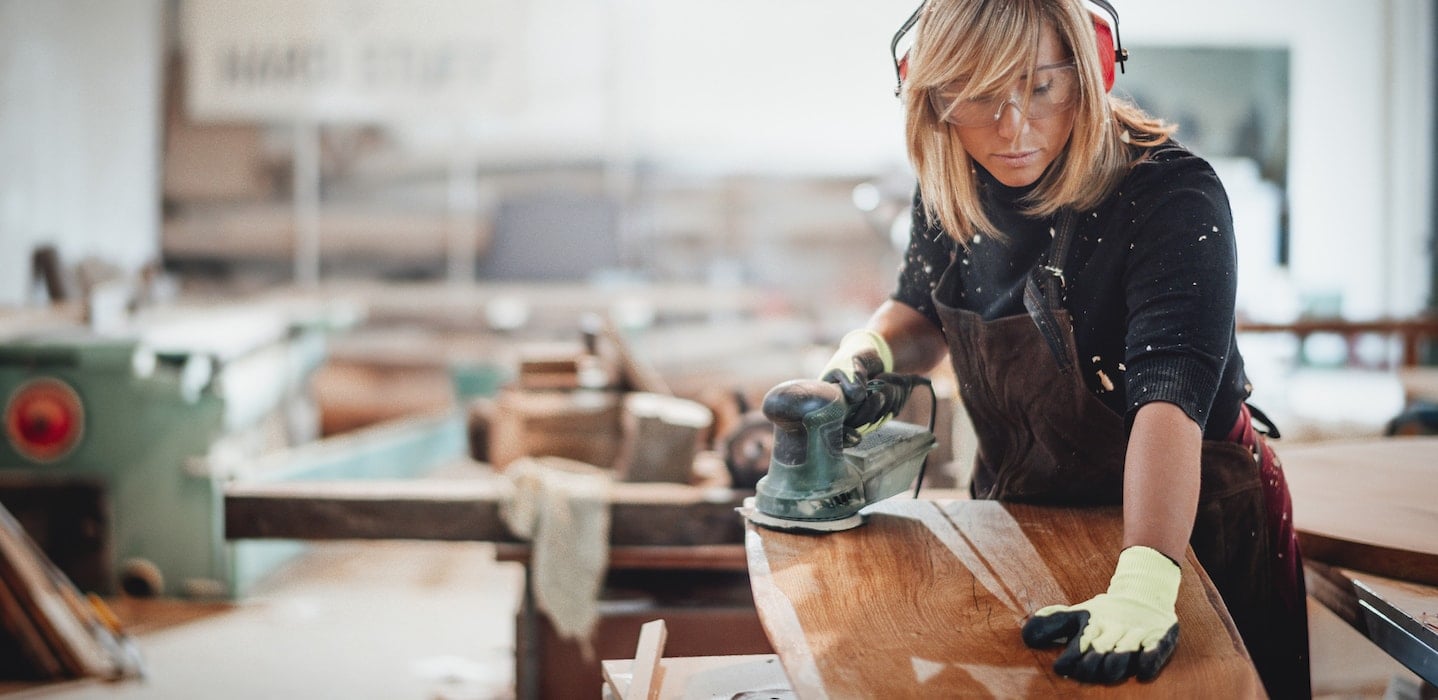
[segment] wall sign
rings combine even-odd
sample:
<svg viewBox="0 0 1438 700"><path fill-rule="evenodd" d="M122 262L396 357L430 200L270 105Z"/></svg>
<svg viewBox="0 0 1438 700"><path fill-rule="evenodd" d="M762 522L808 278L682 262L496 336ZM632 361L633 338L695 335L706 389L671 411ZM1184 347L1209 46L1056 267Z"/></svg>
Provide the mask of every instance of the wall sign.
<svg viewBox="0 0 1438 700"><path fill-rule="evenodd" d="M183 0L181 27L186 60L186 90L188 115L197 120L325 121L332 122L378 121L514 111L521 99L524 3L520 0Z"/></svg>

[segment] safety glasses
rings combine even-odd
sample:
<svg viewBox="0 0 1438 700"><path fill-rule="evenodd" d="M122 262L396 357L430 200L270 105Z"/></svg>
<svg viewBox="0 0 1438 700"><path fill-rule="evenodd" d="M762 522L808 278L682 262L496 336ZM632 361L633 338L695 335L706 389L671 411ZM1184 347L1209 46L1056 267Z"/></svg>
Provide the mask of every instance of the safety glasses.
<svg viewBox="0 0 1438 700"><path fill-rule="evenodd" d="M1011 104L1024 116L1031 120L1043 119L1060 113L1072 107L1078 101L1079 81L1076 66L1072 60L1064 63L1038 67L1031 76L1004 93L984 94L961 98L965 91L965 85L957 81L927 91L930 105L939 120L965 127L978 127L991 125L999 120L1007 106Z"/></svg>

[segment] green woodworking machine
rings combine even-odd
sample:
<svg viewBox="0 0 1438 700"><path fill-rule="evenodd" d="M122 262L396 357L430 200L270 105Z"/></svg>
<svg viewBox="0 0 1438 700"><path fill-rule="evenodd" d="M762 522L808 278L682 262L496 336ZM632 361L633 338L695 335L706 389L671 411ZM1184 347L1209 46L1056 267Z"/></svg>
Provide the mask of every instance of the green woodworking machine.
<svg viewBox="0 0 1438 700"><path fill-rule="evenodd" d="M229 596L300 547L290 542L225 542L222 488L265 453L314 439L318 430L317 411L308 388L310 377L325 359L327 333L354 321L353 309L271 303L224 303L151 310L136 315L120 330L97 331L81 323L52 317L43 323L0 323L0 399L3 403L5 440L0 441L0 501L12 510L25 505L27 492L75 483L92 484L103 502L89 527L100 560L95 587L107 592L117 585L134 592L203 596ZM31 532L44 543L46 532Z"/></svg>

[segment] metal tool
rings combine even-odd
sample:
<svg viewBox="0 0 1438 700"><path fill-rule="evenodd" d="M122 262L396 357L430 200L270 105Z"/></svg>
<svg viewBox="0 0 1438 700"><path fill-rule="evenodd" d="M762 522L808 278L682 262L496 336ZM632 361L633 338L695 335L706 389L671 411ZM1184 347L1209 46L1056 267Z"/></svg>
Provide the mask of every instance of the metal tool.
<svg viewBox="0 0 1438 700"><path fill-rule="evenodd" d="M756 484L756 495L739 510L748 520L772 529L818 532L847 530L863 524L862 508L906 490L921 475L927 454L937 445L932 429L891 419L862 437L853 422L870 420L877 414L893 415L901 408L913 386L928 381L913 375L882 374L857 386L817 380L791 380L775 386L765 396L761 410L774 425L774 440L768 473Z"/></svg>

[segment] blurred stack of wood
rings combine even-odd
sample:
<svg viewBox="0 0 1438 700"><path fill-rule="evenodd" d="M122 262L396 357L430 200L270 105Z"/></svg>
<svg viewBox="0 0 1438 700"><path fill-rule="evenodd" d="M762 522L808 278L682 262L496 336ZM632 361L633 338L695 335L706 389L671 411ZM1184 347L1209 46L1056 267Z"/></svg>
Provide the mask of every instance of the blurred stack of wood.
<svg viewBox="0 0 1438 700"><path fill-rule="evenodd" d="M492 398L472 403L471 425L476 426L474 448L477 457L500 469L523 456L564 457L614 471L616 477L624 481L686 483L706 480L705 474L695 475L695 459L713 439L714 412L704 404L672 395L662 379L634 356L623 337L610 323L599 321L584 330L583 347L574 352L544 354L532 352L520 358L517 377Z"/></svg>
<svg viewBox="0 0 1438 700"><path fill-rule="evenodd" d="M85 677L118 678L141 675L139 651L121 628L118 620L100 598L83 595L63 573L48 559L7 510L0 506L0 623L5 634L0 640L0 677L19 680L43 680Z"/></svg>

